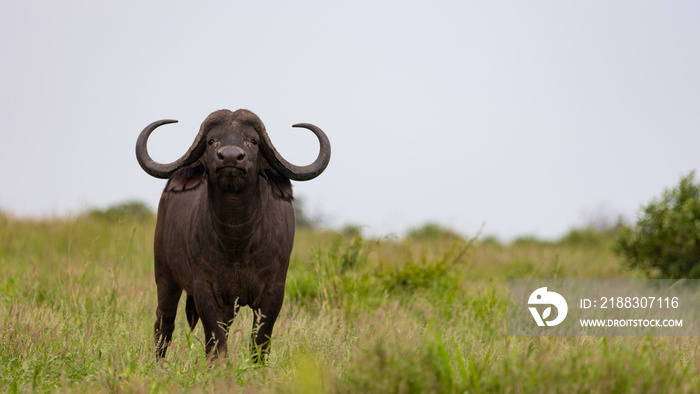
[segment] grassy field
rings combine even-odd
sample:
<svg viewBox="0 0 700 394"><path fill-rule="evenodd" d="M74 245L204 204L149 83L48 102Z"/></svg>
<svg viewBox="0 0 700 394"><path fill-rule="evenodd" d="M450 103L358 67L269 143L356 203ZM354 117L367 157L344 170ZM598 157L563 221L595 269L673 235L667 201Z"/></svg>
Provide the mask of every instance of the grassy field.
<svg viewBox="0 0 700 394"><path fill-rule="evenodd" d="M287 284L285 303L276 327L269 362L264 368L248 362L248 340L254 315L246 308L232 324L228 358L210 366L205 359L201 324L190 334L182 305L172 345L164 362L155 362L152 340L156 295L152 264L152 241L155 217L145 212L115 209L71 218L39 221L19 219L0 213L0 392L52 391L105 392L202 392L698 392L700 388L700 339L693 337L508 337L506 324L507 278L634 278L640 275L623 269L610 251L611 235L588 230L573 231L555 243L523 238L506 245L493 240L466 239L428 225L406 238L364 239L351 231L343 233L298 229Z"/></svg>

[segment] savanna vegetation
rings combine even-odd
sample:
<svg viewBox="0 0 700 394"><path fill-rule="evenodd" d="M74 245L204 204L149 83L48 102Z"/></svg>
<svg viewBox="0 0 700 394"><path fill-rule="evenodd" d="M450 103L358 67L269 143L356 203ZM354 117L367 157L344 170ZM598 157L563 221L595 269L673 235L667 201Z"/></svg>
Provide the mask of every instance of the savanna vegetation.
<svg viewBox="0 0 700 394"><path fill-rule="evenodd" d="M0 392L52 391L121 392L417 392L697 392L700 388L700 339L693 337L508 337L506 316L507 278L639 278L645 273L626 269L612 252L618 229L576 228L558 240L545 241L527 236L505 244L493 238L466 237L432 223L408 232L407 237L363 238L361 228L350 226L339 232L315 229L309 222L299 227L287 282L285 305L276 325L268 365L260 366L249 362L249 340L254 314L245 308L231 326L228 358L210 365L205 357L201 324L190 333L181 304L173 343L164 361L156 363L152 339L156 289L153 277L152 245L155 216L137 202L63 219L27 220L0 213Z"/></svg>

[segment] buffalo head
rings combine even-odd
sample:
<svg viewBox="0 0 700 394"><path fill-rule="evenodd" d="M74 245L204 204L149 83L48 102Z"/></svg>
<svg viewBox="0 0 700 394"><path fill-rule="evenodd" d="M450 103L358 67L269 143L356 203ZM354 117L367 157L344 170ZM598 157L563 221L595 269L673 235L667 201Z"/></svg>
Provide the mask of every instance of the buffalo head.
<svg viewBox="0 0 700 394"><path fill-rule="evenodd" d="M319 155L312 164L305 166L297 166L290 163L281 156L274 147L261 120L252 112L242 109L234 112L227 110L220 110L213 113L204 120L196 137L190 148L180 159L168 164L163 164L153 161L147 151L147 140L151 133L159 126L170 123L176 123L176 120L162 120L151 123L139 135L136 146L136 156L141 167L152 176L165 179L169 178L178 170L199 161L203 165L211 179L215 179L225 188L234 190L243 187L253 178L268 168L272 168L279 174L289 179L303 181L315 178L324 171L330 160L330 144L328 138L320 128L306 123L296 124L292 127L301 127L311 130L318 138L320 145Z"/></svg>

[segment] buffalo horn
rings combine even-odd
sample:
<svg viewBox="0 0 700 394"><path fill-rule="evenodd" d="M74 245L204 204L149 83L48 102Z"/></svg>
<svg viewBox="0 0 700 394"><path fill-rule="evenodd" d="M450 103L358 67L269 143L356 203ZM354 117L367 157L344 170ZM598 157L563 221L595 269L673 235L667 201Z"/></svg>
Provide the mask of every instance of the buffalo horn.
<svg viewBox="0 0 700 394"><path fill-rule="evenodd" d="M314 162L305 166L297 166L292 164L282 157L274 147L264 127L263 126L260 133L261 141L261 149L263 154L274 169L282 175L292 180L300 181L304 181L312 179L318 176L324 171L328 164L330 159L331 149L329 140L324 132L316 126L306 123L299 123L292 126L297 127L305 128L313 132L318 139L320 146L319 154Z"/></svg>
<svg viewBox="0 0 700 394"><path fill-rule="evenodd" d="M176 171L180 168L191 164L197 160L201 155L206 147L205 132L204 128L201 128L193 143L186 153L180 158L172 163L166 164L158 163L151 159L147 149L147 142L150 135L156 128L165 124L176 123L176 120L165 119L156 121L145 127L138 137L136 144L136 155L138 162L144 171L150 175L157 178L167 179Z"/></svg>

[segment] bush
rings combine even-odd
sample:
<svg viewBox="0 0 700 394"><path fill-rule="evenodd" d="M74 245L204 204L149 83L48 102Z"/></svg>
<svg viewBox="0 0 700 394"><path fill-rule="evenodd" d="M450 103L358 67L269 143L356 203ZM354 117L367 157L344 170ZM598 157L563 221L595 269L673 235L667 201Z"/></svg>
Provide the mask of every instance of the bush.
<svg viewBox="0 0 700 394"><path fill-rule="evenodd" d="M341 228L340 233L345 237L354 238L358 237L362 237L362 227L361 225L351 224L346 224Z"/></svg>
<svg viewBox="0 0 700 394"><path fill-rule="evenodd" d="M407 234L407 239L415 241L424 240L453 239L461 238L456 232L439 224L433 222L429 222L420 227L410 229Z"/></svg>
<svg viewBox="0 0 700 394"><path fill-rule="evenodd" d="M133 219L138 221L145 220L152 218L154 214L146 204L138 201L131 201L115 205L103 210L95 209L90 211L89 214L91 217L99 220L103 220L111 222L119 222L120 220Z"/></svg>
<svg viewBox="0 0 700 394"><path fill-rule="evenodd" d="M618 220L616 225L606 228L599 228L591 226L583 228L575 228L571 230L556 242L560 245L564 245L576 247L598 247L596 246L607 244L615 240L620 231L624 226L621 216Z"/></svg>
<svg viewBox="0 0 700 394"><path fill-rule="evenodd" d="M661 198L653 200L645 207L633 228L623 228L618 236L614 249L615 253L624 258L628 267L644 271L650 277L679 278L700 278L700 183L694 183L694 171L681 178L680 184L674 188L665 190Z"/></svg>
<svg viewBox="0 0 700 394"><path fill-rule="evenodd" d="M295 223L297 228L301 228L312 229L316 227L315 220L307 213L307 209L305 201L302 197L296 197L294 203L295 219Z"/></svg>

